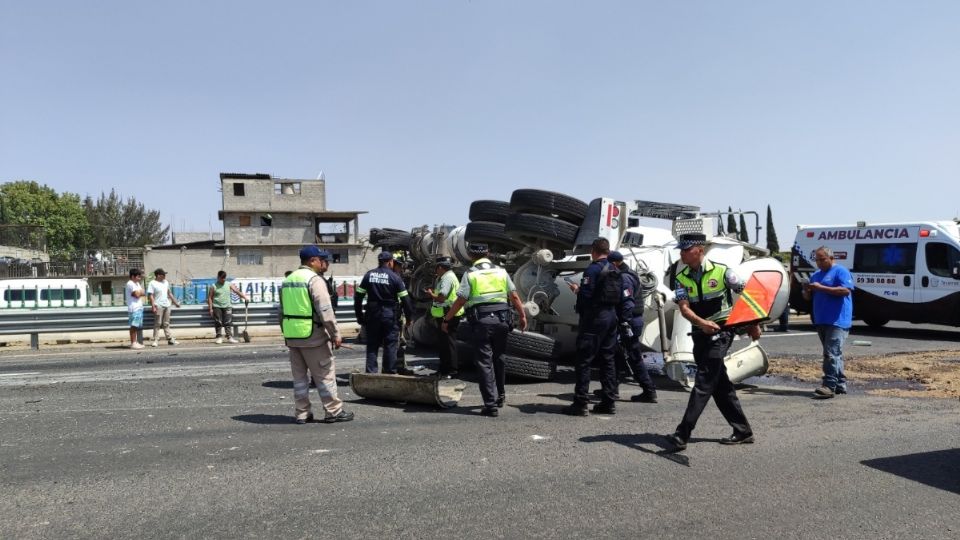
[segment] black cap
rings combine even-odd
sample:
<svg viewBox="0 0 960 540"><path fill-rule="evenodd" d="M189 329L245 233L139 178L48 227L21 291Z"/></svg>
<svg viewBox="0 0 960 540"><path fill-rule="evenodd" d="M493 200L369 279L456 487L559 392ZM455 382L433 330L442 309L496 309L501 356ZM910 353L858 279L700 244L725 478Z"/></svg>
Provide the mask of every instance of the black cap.
<svg viewBox="0 0 960 540"><path fill-rule="evenodd" d="M448 256L438 256L435 262L436 266L440 266L449 269L453 267L454 263L453 259Z"/></svg>
<svg viewBox="0 0 960 540"><path fill-rule="evenodd" d="M392 253L388 251L382 251L378 254L377 258L379 262L384 262L392 260L394 258Z"/></svg>
<svg viewBox="0 0 960 540"><path fill-rule="evenodd" d="M624 260L623 255L618 251L610 251L606 259L611 262L620 262Z"/></svg>
<svg viewBox="0 0 960 540"><path fill-rule="evenodd" d="M678 249L684 250L696 246L701 246L706 244L706 235L702 233L683 233L678 239Z"/></svg>
<svg viewBox="0 0 960 540"><path fill-rule="evenodd" d="M487 244L478 242L470 242L469 247L469 252L475 254L487 254L489 250Z"/></svg>
<svg viewBox="0 0 960 540"><path fill-rule="evenodd" d="M165 277L166 273L165 270L161 268L157 268L154 272L154 275L164 275Z"/></svg>

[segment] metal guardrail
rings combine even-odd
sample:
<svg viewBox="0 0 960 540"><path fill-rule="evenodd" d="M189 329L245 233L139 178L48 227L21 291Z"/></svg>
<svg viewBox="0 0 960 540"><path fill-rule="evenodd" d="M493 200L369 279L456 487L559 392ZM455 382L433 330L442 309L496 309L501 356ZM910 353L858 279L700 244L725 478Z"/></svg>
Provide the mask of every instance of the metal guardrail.
<svg viewBox="0 0 960 540"><path fill-rule="evenodd" d="M106 331L120 331L129 329L128 322L128 313L126 307L104 307L100 308L7 309L0 312L0 335L30 335L32 349L39 349L39 334L72 333ZM173 325L178 328L195 328L214 327L214 322L205 305L192 305L174 309ZM249 304L249 326L279 325L279 317L278 304L269 303ZM351 323L356 321L352 305L339 307L336 311L338 323ZM234 305L233 326L235 330L245 323L244 307ZM151 309L145 309L143 329L153 329L154 317Z"/></svg>

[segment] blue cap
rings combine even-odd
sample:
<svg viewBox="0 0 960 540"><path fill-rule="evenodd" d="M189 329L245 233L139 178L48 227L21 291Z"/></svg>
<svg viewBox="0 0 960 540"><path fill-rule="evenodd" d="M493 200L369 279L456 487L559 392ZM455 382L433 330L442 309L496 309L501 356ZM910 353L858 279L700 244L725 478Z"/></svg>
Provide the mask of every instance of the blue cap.
<svg viewBox="0 0 960 540"><path fill-rule="evenodd" d="M608 261L613 262L620 262L624 260L624 258L622 254L618 251L610 251L607 257Z"/></svg>
<svg viewBox="0 0 960 540"><path fill-rule="evenodd" d="M392 260L394 258L392 253L388 251L382 251L378 254L377 258L379 262L384 262Z"/></svg>
<svg viewBox="0 0 960 540"><path fill-rule="evenodd" d="M330 252L326 250L322 250L314 245L308 245L310 246L305 246L300 250L299 255L302 260L306 260L314 257L318 257L327 260L331 258Z"/></svg>
<svg viewBox="0 0 960 540"><path fill-rule="evenodd" d="M702 233L684 233L678 239L678 249L684 250L696 246L701 246L706 244L706 235Z"/></svg>

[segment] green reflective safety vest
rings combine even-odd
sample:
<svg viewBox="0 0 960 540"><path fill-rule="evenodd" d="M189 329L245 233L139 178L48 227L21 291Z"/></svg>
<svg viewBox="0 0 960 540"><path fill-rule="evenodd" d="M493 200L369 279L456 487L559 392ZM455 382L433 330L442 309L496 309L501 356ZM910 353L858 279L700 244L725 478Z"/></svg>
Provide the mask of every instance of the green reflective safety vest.
<svg viewBox="0 0 960 540"><path fill-rule="evenodd" d="M312 335L314 327L313 306L309 291L309 282L318 275L308 268L300 268L288 276L282 283L280 294L282 310L282 318L281 325L282 333L285 338L296 339L308 338Z"/></svg>
<svg viewBox="0 0 960 540"><path fill-rule="evenodd" d="M487 258L481 258L474 263L474 265L466 275L470 286L470 295L465 304L468 309L483 304L508 303L509 277L505 270L495 265ZM477 268L484 263L489 266L485 268Z"/></svg>
<svg viewBox="0 0 960 540"><path fill-rule="evenodd" d="M457 295L457 291L459 287L459 282L452 270L448 270L437 280L436 288L439 289L444 282L450 282L450 291L443 302L433 302L431 308L431 316L435 318L438 317L443 317L447 309L455 302ZM454 316L459 317L463 316L465 309L462 307Z"/></svg>
<svg viewBox="0 0 960 540"><path fill-rule="evenodd" d="M727 266L704 259L702 266L703 274L699 282L690 276L691 271L690 267L685 267L676 277L676 281L687 290L691 309L699 317L721 324L726 321L732 308L732 295L725 282Z"/></svg>

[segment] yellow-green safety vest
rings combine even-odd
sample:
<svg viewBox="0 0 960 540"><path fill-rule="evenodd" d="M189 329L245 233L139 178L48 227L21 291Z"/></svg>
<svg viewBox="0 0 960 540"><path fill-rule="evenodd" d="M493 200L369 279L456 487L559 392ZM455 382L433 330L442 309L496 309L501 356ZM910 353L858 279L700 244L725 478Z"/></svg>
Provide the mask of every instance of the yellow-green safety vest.
<svg viewBox="0 0 960 540"><path fill-rule="evenodd" d="M690 276L691 268L687 267L676 276L677 282L687 290L691 310L700 317L720 324L726 321L732 308L732 296L725 282L725 274L727 270L725 265L704 259L702 266L703 274L699 283Z"/></svg>
<svg viewBox="0 0 960 540"><path fill-rule="evenodd" d="M466 276L470 285L470 295L465 304L468 309L483 304L508 303L509 277L505 270L495 265L487 258L482 258L476 261ZM485 268L479 267L485 263Z"/></svg>
<svg viewBox="0 0 960 540"><path fill-rule="evenodd" d="M313 305L309 291L309 282L318 275L308 268L300 268L289 275L283 282L281 286L280 296L282 311L281 329L284 337L291 339L301 339L308 338L312 335L314 328L314 314Z"/></svg>
<svg viewBox="0 0 960 540"><path fill-rule="evenodd" d="M459 287L459 282L452 270L448 270L437 280L437 289L440 285L449 274L449 278L452 283L450 291L444 301L439 303L434 301L431 307L431 317L443 317L447 309L455 302L457 295L457 291ZM453 316L458 317L464 316L465 309L463 307Z"/></svg>

